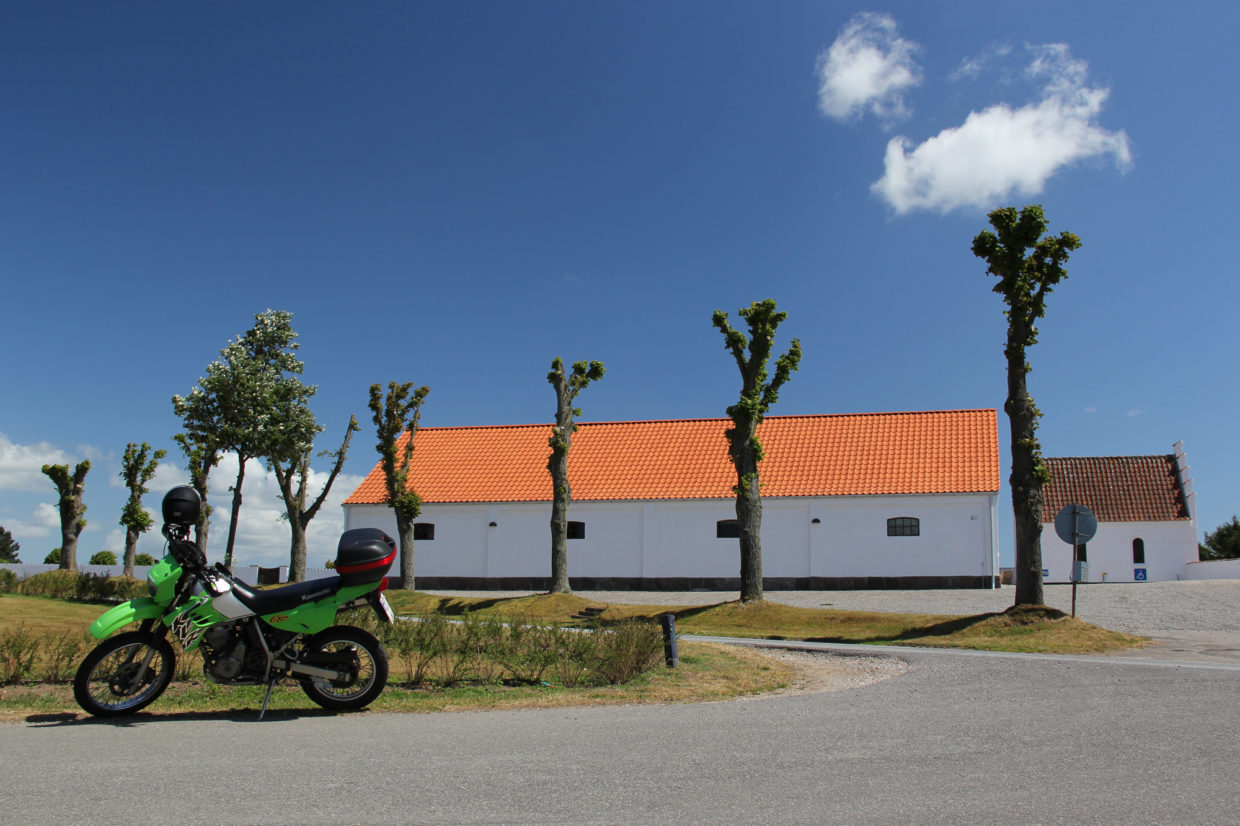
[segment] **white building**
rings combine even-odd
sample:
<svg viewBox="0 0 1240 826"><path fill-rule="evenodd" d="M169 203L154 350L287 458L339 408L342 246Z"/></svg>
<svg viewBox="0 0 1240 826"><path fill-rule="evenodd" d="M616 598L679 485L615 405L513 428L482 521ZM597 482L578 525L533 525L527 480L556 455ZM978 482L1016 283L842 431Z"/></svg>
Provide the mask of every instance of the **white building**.
<svg viewBox="0 0 1240 826"><path fill-rule="evenodd" d="M1071 582L1073 548L1059 539L1054 530L1054 516L1067 504L1084 504L1095 514L1099 525L1096 534L1083 548L1085 561L1089 563L1089 582L1121 582L1173 580L1183 577L1188 564L1199 560L1194 496L1189 468L1181 442L1175 443L1173 455L1045 458L1053 479L1044 489L1042 551L1045 582Z"/></svg>
<svg viewBox="0 0 1240 826"><path fill-rule="evenodd" d="M773 589L995 587L999 573L996 519L999 479L996 411L989 410L767 417L757 433L764 447L762 544L765 587ZM569 571L573 589L738 589L739 555L732 488L736 483L725 440L726 419L581 423L570 450ZM418 429L409 484L425 502L415 532L415 572L418 588L543 589L549 586L551 477L546 467L552 425ZM396 536L395 515L385 504L383 472L378 465L345 502L346 528L377 527Z"/></svg>

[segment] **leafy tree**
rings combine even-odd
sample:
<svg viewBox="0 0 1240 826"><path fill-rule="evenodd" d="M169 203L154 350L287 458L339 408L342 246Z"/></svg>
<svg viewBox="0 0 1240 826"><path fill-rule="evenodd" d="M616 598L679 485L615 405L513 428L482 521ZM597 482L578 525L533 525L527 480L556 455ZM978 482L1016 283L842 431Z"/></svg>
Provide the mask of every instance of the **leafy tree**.
<svg viewBox="0 0 1240 826"><path fill-rule="evenodd" d="M71 476L67 465L44 465L41 470L55 485L59 494L58 504L61 526L62 542L60 558L58 562L62 569L77 570L76 555L77 540L87 523L83 516L87 508L82 499L85 477L91 466L87 459L77 464Z"/></svg>
<svg viewBox="0 0 1240 826"><path fill-rule="evenodd" d="M44 559L43 564L60 565L62 557L62 548L57 547L47 554L47 555Z"/></svg>
<svg viewBox="0 0 1240 826"><path fill-rule="evenodd" d="M94 565L113 565L117 564L117 558L114 552L107 550L101 550L92 555L89 560L89 564ZM132 571L125 574L127 576L133 576Z"/></svg>
<svg viewBox="0 0 1240 826"><path fill-rule="evenodd" d="M386 502L393 508L396 517L400 549L400 563L399 588L412 590L414 586L414 521L421 511L422 499L409 485L409 468L420 417L420 409L430 388L424 386L414 389L412 383L398 384L390 381L386 398L379 383L370 387L369 405L377 431L378 441L377 446L385 478ZM407 431L409 436L402 440L402 435Z"/></svg>
<svg viewBox="0 0 1240 826"><path fill-rule="evenodd" d="M259 458L291 460L313 443L313 439L321 430L307 404L317 388L303 384L299 378L304 366L296 356L297 336L291 325L291 312L269 309L255 316L256 322L252 328L221 350L221 359L208 364L207 373L187 397L173 396L174 411L182 418L186 436L196 445L237 454L239 471L233 487L232 508L224 564L231 567L247 460Z"/></svg>
<svg viewBox="0 0 1240 826"><path fill-rule="evenodd" d="M299 582L305 579L307 549L306 534L308 525L322 506L345 461L352 436L359 428L355 418L351 416L342 444L336 452L324 451L319 456L335 458L335 462L321 491L310 506L306 505L308 490L307 486L313 445L307 446L292 463L286 464L279 457L269 458L269 464L276 477L286 508L286 516L290 524L291 540L289 582Z"/></svg>
<svg viewBox="0 0 1240 826"><path fill-rule="evenodd" d="M1199 560L1233 559L1240 558L1240 521L1234 514L1230 521L1223 523L1212 532L1204 534L1203 543L1199 545Z"/></svg>
<svg viewBox="0 0 1240 826"><path fill-rule="evenodd" d="M774 378L768 381L767 366L777 328L787 318L787 313L778 311L774 299L768 299L739 310L738 314L748 323L749 336L732 328L724 311L715 310L712 323L723 333L726 347L734 357L742 375L742 387L738 403L726 408L734 426L724 431L729 445L729 456L737 473L736 504L741 563L741 602L762 600L764 594L761 555L761 508L759 466L763 456L763 449L756 436L756 430L768 410L777 400L779 390L799 365L801 350L799 339L792 340L789 350L777 358Z"/></svg>
<svg viewBox="0 0 1240 826"><path fill-rule="evenodd" d="M133 577L137 543L140 535L152 526L153 519L142 506L141 497L148 492L147 485L153 477L160 461L167 454L162 448L152 451L150 445L144 442L140 446L135 443L128 443L122 459L122 469L120 475L129 491L129 497L123 509L119 523L126 528L123 575Z"/></svg>
<svg viewBox="0 0 1240 826"><path fill-rule="evenodd" d="M186 457L191 486L197 491L202 503L198 521L195 527L195 540L200 550L205 554L209 535L209 520L212 508L208 502L208 479L210 470L218 464L220 457L217 447L205 440L205 435L199 441L184 432L173 437Z"/></svg>
<svg viewBox="0 0 1240 826"><path fill-rule="evenodd" d="M577 394L593 381L601 380L605 372L604 363L597 361L580 361L573 364L571 374L566 374L562 360L558 357L553 360L547 379L555 390L557 399L556 421L549 442L551 450L547 465L553 484L552 514L550 523L552 542L552 593L570 593L567 552L568 508L572 496L568 475L568 458L572 437L578 427L573 418L582 412L572 406Z"/></svg>
<svg viewBox="0 0 1240 826"><path fill-rule="evenodd" d="M0 562L15 563L20 563L18 553L20 549L20 545L6 528L0 525Z"/></svg>
<svg viewBox="0 0 1240 826"><path fill-rule="evenodd" d="M135 554L134 564L137 566L143 566L148 567L156 564L155 558L151 555L144 552Z"/></svg>
<svg viewBox="0 0 1240 826"><path fill-rule="evenodd" d="M1080 238L1069 232L1042 237L1048 225L1040 205L1029 205L1018 212L1011 206L989 212L989 221L995 232L981 231L972 242L973 254L987 262L987 273L1000 278L993 291L1002 295L1007 307L1008 328L1004 352L1007 360L1007 396L1004 407L1010 421L1012 468L1009 479L1015 518L1016 604L1043 605L1042 557L1040 541L1044 485L1051 477L1043 461L1036 433L1041 415L1027 389L1027 375L1031 371L1025 351L1038 341L1037 320L1045 316L1045 298L1067 274L1064 266L1071 252L1081 246Z"/></svg>

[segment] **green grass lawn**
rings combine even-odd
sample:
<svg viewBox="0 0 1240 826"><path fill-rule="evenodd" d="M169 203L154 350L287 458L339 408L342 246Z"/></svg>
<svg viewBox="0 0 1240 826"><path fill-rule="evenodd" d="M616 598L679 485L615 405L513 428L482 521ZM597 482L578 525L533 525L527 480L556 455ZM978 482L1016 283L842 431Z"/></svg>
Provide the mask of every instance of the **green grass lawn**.
<svg viewBox="0 0 1240 826"><path fill-rule="evenodd" d="M503 599L437 595L388 591L388 599L399 613L427 613L437 611L460 614L466 611L560 622L572 622L572 615L587 607L606 608L600 617L603 621L637 618L656 619L660 614L674 613L680 634L829 642L929 646L1034 653L1085 654L1144 645L1146 639L1096 627L1054 609L1023 607L1000 613L966 616L909 614L802 608L764 601L747 604L732 602L691 607L679 606L608 604L577 594L543 594Z"/></svg>
<svg viewBox="0 0 1240 826"><path fill-rule="evenodd" d="M607 604L579 595L542 594L503 599L388 591L389 598L398 614L411 615L440 612L554 623L580 623L572 616L586 607L603 608L602 623L675 613L680 634L856 643L912 645L1042 653L1083 654L1144 645L1148 640L1096 627L1052 609L1023 607L1000 613L969 616L924 615L800 608L769 602L745 604L734 602L690 607ZM609 703L686 702L723 699L773 691L792 683L796 672L791 666L742 648L681 641L681 669L656 668L626 685L574 688L552 685L473 685L431 690L400 685L395 671L389 687L371 707L373 711L412 712L540 707ZM76 663L95 642L85 639L85 628L110 605L73 602L43 597L0 594L0 636L20 632L53 638L82 640ZM177 682L147 711L153 714L226 714L255 712L262 702L262 687L220 687L192 675ZM41 682L0 686L0 719L17 719L39 714L72 715L80 713L65 682ZM270 708L284 714L323 714L296 686L277 687Z"/></svg>

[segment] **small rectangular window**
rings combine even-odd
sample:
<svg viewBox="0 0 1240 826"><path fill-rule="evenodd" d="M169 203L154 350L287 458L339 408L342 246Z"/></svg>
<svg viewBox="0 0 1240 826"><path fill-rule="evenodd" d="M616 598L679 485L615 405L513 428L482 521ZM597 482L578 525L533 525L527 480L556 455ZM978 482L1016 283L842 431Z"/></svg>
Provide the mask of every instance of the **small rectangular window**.
<svg viewBox="0 0 1240 826"><path fill-rule="evenodd" d="M1135 538L1132 543L1133 559L1134 564L1145 564L1145 548L1143 538Z"/></svg>
<svg viewBox="0 0 1240 826"><path fill-rule="evenodd" d="M567 539L585 539L585 523L580 521L569 521L567 527Z"/></svg>
<svg viewBox="0 0 1240 826"><path fill-rule="evenodd" d="M735 519L717 520L717 527L716 538L739 538L739 521Z"/></svg>
<svg viewBox="0 0 1240 826"><path fill-rule="evenodd" d="M919 519L912 517L897 517L887 519L887 535L891 537L920 536Z"/></svg>
<svg viewBox="0 0 1240 826"><path fill-rule="evenodd" d="M434 540L435 536L435 527L434 523L414 523L414 540Z"/></svg>

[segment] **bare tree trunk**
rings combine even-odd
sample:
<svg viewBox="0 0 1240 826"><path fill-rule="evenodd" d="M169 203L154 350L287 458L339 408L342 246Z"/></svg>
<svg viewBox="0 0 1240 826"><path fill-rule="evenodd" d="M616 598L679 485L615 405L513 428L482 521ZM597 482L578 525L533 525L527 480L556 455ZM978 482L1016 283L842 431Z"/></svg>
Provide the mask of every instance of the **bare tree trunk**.
<svg viewBox="0 0 1240 826"><path fill-rule="evenodd" d="M291 534L290 562L288 582L303 582L306 576L307 552L306 526L298 516L289 513L289 519Z"/></svg>
<svg viewBox="0 0 1240 826"><path fill-rule="evenodd" d="M552 571L550 593L571 593L568 571L567 546L568 508L572 496L568 481L567 448L553 451L550 462L552 476L555 480L550 523L552 542Z"/></svg>
<svg viewBox="0 0 1240 826"><path fill-rule="evenodd" d="M80 529L76 529L71 525L63 525L64 516L62 516L62 537L60 563L60 568L64 570L78 571L76 558L77 552L76 548Z"/></svg>
<svg viewBox="0 0 1240 826"><path fill-rule="evenodd" d="M736 505L740 552L740 598L743 603L764 599L764 589L762 568L761 529L762 507L760 493L760 485L756 457L752 449L742 449L736 459L738 478Z"/></svg>
<svg viewBox="0 0 1240 826"><path fill-rule="evenodd" d="M242 503L242 488L245 472L245 457L239 455L239 469L237 478L233 489L230 523L225 552L224 564L226 568L231 569L233 561L233 552L235 541L239 511Z"/></svg>
<svg viewBox="0 0 1240 826"><path fill-rule="evenodd" d="M206 503L205 490L200 490L199 492L203 502L203 506L197 522L195 525L195 542L204 555L206 554L209 537L209 515Z"/></svg>
<svg viewBox="0 0 1240 826"><path fill-rule="evenodd" d="M136 548L140 532L135 528L127 526L123 565L123 576L132 577L135 575L135 566Z"/></svg>
<svg viewBox="0 0 1240 826"><path fill-rule="evenodd" d="M400 567L399 578L396 588L403 590L415 590L414 563L414 524L412 519L401 516L398 511L397 516L397 523L399 538L399 547Z"/></svg>
<svg viewBox="0 0 1240 826"><path fill-rule="evenodd" d="M1015 530L1015 573L1016 587L1015 604L1044 605L1041 544L1043 495L1041 482L1037 473L1036 444L1037 412L1027 391L1025 349L1018 344L1027 338L1026 325L1015 319L1010 324L1006 353L1008 362L1008 397L1005 403L1005 411L1009 417L1012 459L1012 469L1009 480L1012 493Z"/></svg>

